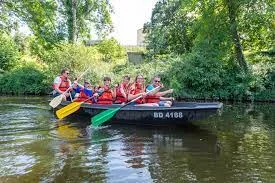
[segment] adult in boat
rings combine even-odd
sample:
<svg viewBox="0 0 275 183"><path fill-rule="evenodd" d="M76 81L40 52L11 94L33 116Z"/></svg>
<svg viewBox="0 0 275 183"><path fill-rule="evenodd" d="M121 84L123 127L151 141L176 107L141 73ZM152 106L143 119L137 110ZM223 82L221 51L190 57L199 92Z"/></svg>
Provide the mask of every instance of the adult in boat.
<svg viewBox="0 0 275 183"><path fill-rule="evenodd" d="M138 97L143 96L137 100L136 101L132 103L132 105L143 106L158 106L158 104L156 103L145 103L144 99L146 95L144 81L144 79L142 75L137 75L135 81L135 83L131 85L128 95L128 101L130 101Z"/></svg>
<svg viewBox="0 0 275 183"><path fill-rule="evenodd" d="M152 84L148 85L146 88L146 90L147 92L152 90L157 87L160 86L160 87L156 89L147 95L145 99L145 103L156 103L160 106L171 107L172 103L173 97L164 97L165 95L173 93L173 89L171 89L164 91L159 91L165 86L159 81L161 80L160 76L155 76L152 80Z"/></svg>
<svg viewBox="0 0 275 183"><path fill-rule="evenodd" d="M88 103L94 103L94 98L92 98L93 96L96 97L98 96L98 94L93 92L93 88L90 82L88 81L84 81L84 85L79 84L75 82L73 87L76 91L75 97L74 101L79 102L86 101ZM90 100L87 100L88 99Z"/></svg>
<svg viewBox="0 0 275 183"><path fill-rule="evenodd" d="M116 99L114 103L119 104L123 104L127 103L128 99L128 93L130 85L130 77L128 76L124 76L122 81L116 88Z"/></svg>
<svg viewBox="0 0 275 183"><path fill-rule="evenodd" d="M111 87L111 78L109 77L104 77L104 85L100 86L97 91L98 95L99 95L97 99L97 104L113 104L113 101L116 96L116 90L113 90Z"/></svg>
<svg viewBox="0 0 275 183"><path fill-rule="evenodd" d="M65 68L61 70L61 75L56 77L54 80L53 87L54 91L53 92L53 96L55 97L64 93L63 97L63 100L70 100L70 94L69 92L63 93L69 88L70 88L71 84L71 81L69 79L69 70L66 68Z"/></svg>

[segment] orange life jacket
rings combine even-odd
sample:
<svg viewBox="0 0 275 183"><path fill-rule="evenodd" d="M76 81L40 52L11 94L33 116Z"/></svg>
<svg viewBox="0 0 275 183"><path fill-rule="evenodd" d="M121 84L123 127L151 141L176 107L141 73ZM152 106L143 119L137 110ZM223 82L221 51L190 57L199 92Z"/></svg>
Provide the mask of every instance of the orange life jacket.
<svg viewBox="0 0 275 183"><path fill-rule="evenodd" d="M102 86L104 87L100 87L104 89L104 92L98 97L97 104L112 104L113 102L113 98L112 94L111 89L105 86Z"/></svg>
<svg viewBox="0 0 275 183"><path fill-rule="evenodd" d="M70 86L69 84L69 80L62 76L60 76L61 80L61 82L59 86L59 90L63 92L67 90Z"/></svg>
<svg viewBox="0 0 275 183"><path fill-rule="evenodd" d="M156 103L160 102L160 97L155 95L151 95L153 96L146 96L145 101L145 103Z"/></svg>
<svg viewBox="0 0 275 183"><path fill-rule="evenodd" d="M89 98L91 97L87 95L86 95L83 89L82 89L79 94L79 97L74 101L78 102L82 102L88 99ZM93 103L92 98L87 101L85 102L89 103Z"/></svg>
<svg viewBox="0 0 275 183"><path fill-rule="evenodd" d="M127 100L128 92L127 93L128 89L127 84L122 84L116 88L116 98L115 103L117 103L117 104L125 102L126 104ZM126 98L122 95L121 90L121 88L123 88L126 94Z"/></svg>
<svg viewBox="0 0 275 183"><path fill-rule="evenodd" d="M134 90L133 88L130 92L130 94L135 95L143 92L142 88L142 84L136 83L135 84ZM142 98L140 98L134 102L138 103L136 104L140 104L144 103L144 99Z"/></svg>
<svg viewBox="0 0 275 183"><path fill-rule="evenodd" d="M147 95L145 99L145 103L156 103L160 102L160 97L155 95ZM146 87L147 88L149 85Z"/></svg>

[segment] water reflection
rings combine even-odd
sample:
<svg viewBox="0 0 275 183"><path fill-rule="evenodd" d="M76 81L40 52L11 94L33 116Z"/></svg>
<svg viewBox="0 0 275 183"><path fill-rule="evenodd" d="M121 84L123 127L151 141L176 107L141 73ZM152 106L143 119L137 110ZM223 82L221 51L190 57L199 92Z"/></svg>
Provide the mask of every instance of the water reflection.
<svg viewBox="0 0 275 183"><path fill-rule="evenodd" d="M218 122L217 124L220 129L217 133L220 140L223 145L223 159L231 159L231 161L226 163L226 172L230 172L233 176L227 179L230 182L271 182L275 179L273 174L275 165L274 158L274 146L275 142L274 133L275 132L274 125L274 104L267 107L264 105L257 105L249 104L247 105L234 105L227 108L226 115L223 115L223 119ZM221 124L221 122L233 125L230 127L226 124ZM225 127L228 127L226 130Z"/></svg>
<svg viewBox="0 0 275 183"><path fill-rule="evenodd" d="M274 105L226 104L222 115L213 117L182 128L154 128L120 125L111 125L96 129L89 128L90 118L75 116L59 121L54 117L52 111L48 110L48 105L43 98L32 99L24 98L8 100L0 100L0 182L139 182L271 182L275 179L274 175L275 159L275 122Z"/></svg>

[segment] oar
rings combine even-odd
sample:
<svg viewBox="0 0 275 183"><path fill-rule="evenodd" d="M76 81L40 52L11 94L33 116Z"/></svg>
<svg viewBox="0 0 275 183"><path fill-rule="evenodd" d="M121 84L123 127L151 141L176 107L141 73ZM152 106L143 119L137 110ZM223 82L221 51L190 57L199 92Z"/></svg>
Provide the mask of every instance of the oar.
<svg viewBox="0 0 275 183"><path fill-rule="evenodd" d="M56 108L62 101L64 94L68 92L71 88L71 85L65 92L59 95L52 99L50 103L49 104L52 108ZM89 69L89 68L79 76L76 81L78 81Z"/></svg>
<svg viewBox="0 0 275 183"><path fill-rule="evenodd" d="M120 107L113 109L109 109L98 114L91 118L91 121L92 125L96 127L99 126L110 119L122 108L133 102L134 102L144 96L142 96L142 95L132 100L126 104L125 104ZM147 92L146 91L146 95L160 87L160 86L157 87Z"/></svg>
<svg viewBox="0 0 275 183"><path fill-rule="evenodd" d="M91 97L90 97L87 99L81 102L73 102L66 106L56 111L56 116L57 114L58 119L62 119L75 112L80 109L81 104L87 101L92 99L93 98L95 97L93 96Z"/></svg>

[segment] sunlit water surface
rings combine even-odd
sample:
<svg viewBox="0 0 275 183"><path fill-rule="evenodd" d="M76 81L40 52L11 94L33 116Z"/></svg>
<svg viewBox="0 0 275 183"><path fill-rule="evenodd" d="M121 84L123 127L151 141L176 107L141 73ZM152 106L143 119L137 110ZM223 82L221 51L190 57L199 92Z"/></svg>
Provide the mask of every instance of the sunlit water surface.
<svg viewBox="0 0 275 183"><path fill-rule="evenodd" d="M0 182L128 182L180 182L229 182L275 182L275 104L225 104L222 114L180 128L176 127L141 127L130 125L110 125L95 129L89 127L89 117L73 117L58 121L48 106L47 98L37 97L0 97Z"/></svg>

